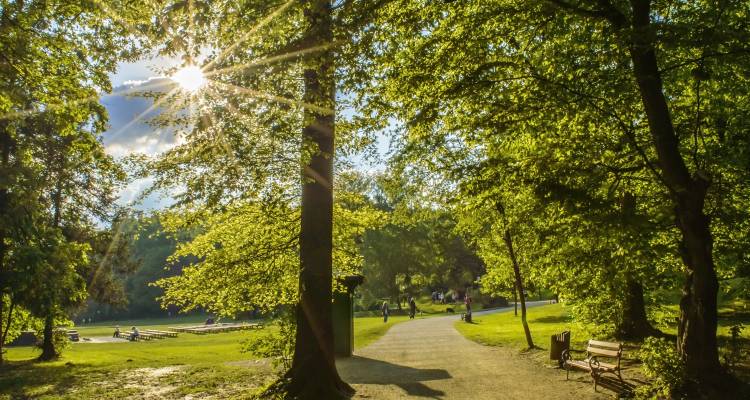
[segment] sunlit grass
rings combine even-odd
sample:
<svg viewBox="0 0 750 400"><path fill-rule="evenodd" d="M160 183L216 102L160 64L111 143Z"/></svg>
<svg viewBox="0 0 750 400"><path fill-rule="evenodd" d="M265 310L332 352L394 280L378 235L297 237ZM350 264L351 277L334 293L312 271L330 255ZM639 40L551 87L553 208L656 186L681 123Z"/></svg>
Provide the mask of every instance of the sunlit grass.
<svg viewBox="0 0 750 400"><path fill-rule="evenodd" d="M221 393L227 398L247 396L274 376L269 363L243 351L243 342L256 336L276 332L273 326L260 330L200 335L182 333L176 338L136 342L122 342L98 344L82 342L72 344L60 360L47 363L33 362L40 352L34 347L11 347L6 355L10 364L0 368L0 399L20 398L73 399L120 399L124 397L141 398L148 395L157 398L181 398L190 394L198 396ZM74 327L82 337L111 336L116 325L127 331L132 325L144 329L166 330L170 327L202 324L206 316L186 316L177 318L147 319L109 321ZM386 325L380 317L355 318L355 347L361 348L380 338L395 324L408 320L407 316L392 316Z"/></svg>

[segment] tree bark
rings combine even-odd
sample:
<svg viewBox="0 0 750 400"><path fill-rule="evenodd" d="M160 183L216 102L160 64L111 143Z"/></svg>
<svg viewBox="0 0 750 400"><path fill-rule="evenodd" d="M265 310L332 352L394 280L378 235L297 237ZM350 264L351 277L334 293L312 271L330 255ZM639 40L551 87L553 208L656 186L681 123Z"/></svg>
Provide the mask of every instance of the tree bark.
<svg viewBox="0 0 750 400"><path fill-rule="evenodd" d="M41 361L48 361L56 359L58 355L55 348L53 338L54 320L51 313L46 316L43 334L42 352L38 359Z"/></svg>
<svg viewBox="0 0 750 400"><path fill-rule="evenodd" d="M674 205L676 223L682 235L679 251L686 269L686 280L680 305L680 319L677 344L678 350L686 364L688 374L694 377L707 377L721 370L719 361L716 336L717 322L717 303L718 283L712 254L713 238L710 229L710 220L703 210L710 181L705 175L699 172L692 177L680 152L679 145L664 92L651 31L650 0L631 0L633 16L632 21L634 30L631 35L630 53L635 77L640 93L663 178L671 193Z"/></svg>
<svg viewBox="0 0 750 400"><path fill-rule="evenodd" d="M518 262L514 250L511 235L509 229L506 228L504 234L504 239L513 267L515 279L515 286L521 305L521 319L529 350L535 348L527 321L526 311L525 296L523 289L523 283Z"/></svg>
<svg viewBox="0 0 750 400"><path fill-rule="evenodd" d="M303 159L306 152L312 153L302 172L303 185L301 204L300 257L301 267L300 271L299 300L296 312L296 339L292 366L285 376L289 380L286 389L288 398L303 399L327 399L346 398L355 391L339 377L335 363L332 318L332 251L334 120L335 92L333 57L332 51L323 51L304 71L305 103L332 110L328 112L306 108L304 113L305 123L303 130ZM305 15L310 25L308 34L310 46L329 44L333 41L331 7L327 0L309 0L304 2Z"/></svg>
<svg viewBox="0 0 750 400"><path fill-rule="evenodd" d="M514 277L513 295L514 301L514 316L518 316L518 297L517 299L518 294L516 282Z"/></svg>
<svg viewBox="0 0 750 400"><path fill-rule="evenodd" d="M640 282L633 278L631 274L626 274L625 281L625 296L623 300L623 313L617 329L617 337L621 339L638 340L651 336L663 336L662 332L652 326L648 320L645 308L645 304L643 292L643 287Z"/></svg>
<svg viewBox="0 0 750 400"><path fill-rule="evenodd" d="M625 285L622 314L619 321L617 321L616 336L621 339L637 340L652 336L662 336L662 332L652 326L648 320L645 305L643 286L630 270L628 265L623 265ZM636 196L630 192L625 192L622 198L621 205L621 219L622 229L629 231L633 231L640 228L632 223L636 218L637 211L636 202Z"/></svg>

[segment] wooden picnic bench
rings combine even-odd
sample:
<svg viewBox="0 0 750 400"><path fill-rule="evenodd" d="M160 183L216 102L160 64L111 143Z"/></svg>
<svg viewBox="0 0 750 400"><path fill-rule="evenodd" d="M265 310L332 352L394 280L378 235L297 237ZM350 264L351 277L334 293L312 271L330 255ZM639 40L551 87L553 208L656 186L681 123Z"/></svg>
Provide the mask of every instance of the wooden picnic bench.
<svg viewBox="0 0 750 400"><path fill-rule="evenodd" d="M621 367L620 365L622 353L622 344L620 343L601 341L590 339L586 349L586 359L582 360L573 360L569 350L562 351L563 368L566 369L566 379L568 379L570 369L573 368L589 371L594 381L594 390L596 391L599 377L605 373L610 373L617 376L621 382L623 380L621 374ZM605 358L616 362L609 363L600 361L599 358Z"/></svg>
<svg viewBox="0 0 750 400"><path fill-rule="evenodd" d="M143 330L143 332L160 337L177 337L178 333L177 332L163 331L159 330L145 329L147 330Z"/></svg>
<svg viewBox="0 0 750 400"><path fill-rule="evenodd" d="M80 340L79 332L78 334L77 330L67 330L67 333L69 340L77 342Z"/></svg>

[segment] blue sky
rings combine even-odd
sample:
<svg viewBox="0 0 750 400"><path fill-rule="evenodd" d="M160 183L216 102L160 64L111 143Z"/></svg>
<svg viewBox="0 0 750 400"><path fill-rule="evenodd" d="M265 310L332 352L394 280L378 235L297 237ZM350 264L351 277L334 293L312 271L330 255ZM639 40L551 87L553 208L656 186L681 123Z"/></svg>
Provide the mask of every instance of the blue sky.
<svg viewBox="0 0 750 400"><path fill-rule="evenodd" d="M167 150L176 144L176 138L168 128L155 128L148 124L149 118L157 114L158 110L148 114L135 123L131 122L154 103L151 99L122 94L102 95L101 102L108 110L110 127L103 135L103 143L108 153L116 157L124 156L135 152L154 155ZM156 58L120 64L116 73L111 75L113 93L120 93L127 89L157 84L169 78L160 75L157 70L180 65L180 59ZM150 179L143 179L130 183L120 194L120 203L127 204L138 200L139 195L150 183ZM139 203L136 208L150 210L166 207L171 203L169 195L153 195ZM358 169L369 170L382 169L382 163L374 163L355 156L352 161ZM384 137L378 139L377 150L382 159L388 151L389 143Z"/></svg>

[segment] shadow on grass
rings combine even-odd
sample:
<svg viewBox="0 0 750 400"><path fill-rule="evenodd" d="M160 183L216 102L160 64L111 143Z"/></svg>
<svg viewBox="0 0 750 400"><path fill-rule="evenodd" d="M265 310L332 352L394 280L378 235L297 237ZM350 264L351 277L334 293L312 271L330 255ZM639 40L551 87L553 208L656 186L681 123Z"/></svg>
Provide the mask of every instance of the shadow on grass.
<svg viewBox="0 0 750 400"><path fill-rule="evenodd" d="M89 366L82 364L70 364L72 363L50 365L49 363L38 362L31 360L21 361L7 362L0 367L0 394L9 395L13 398L29 398L27 392L34 391L35 396L50 395L60 395L68 392L82 383L81 377L86 375ZM44 392L39 392L38 388L44 388Z"/></svg>
<svg viewBox="0 0 750 400"><path fill-rule="evenodd" d="M411 396L433 398L439 398L446 394L442 391L433 389L421 382L439 380L450 379L451 375L445 369L420 369L394 364L388 362L357 356L337 360L337 367L341 374L348 383L357 384L395 385L407 392Z"/></svg>
<svg viewBox="0 0 750 400"><path fill-rule="evenodd" d="M565 323L570 321L570 318L567 316L561 315L559 316L548 316L536 318L532 320L529 321L532 323L554 323L552 324L561 323Z"/></svg>

